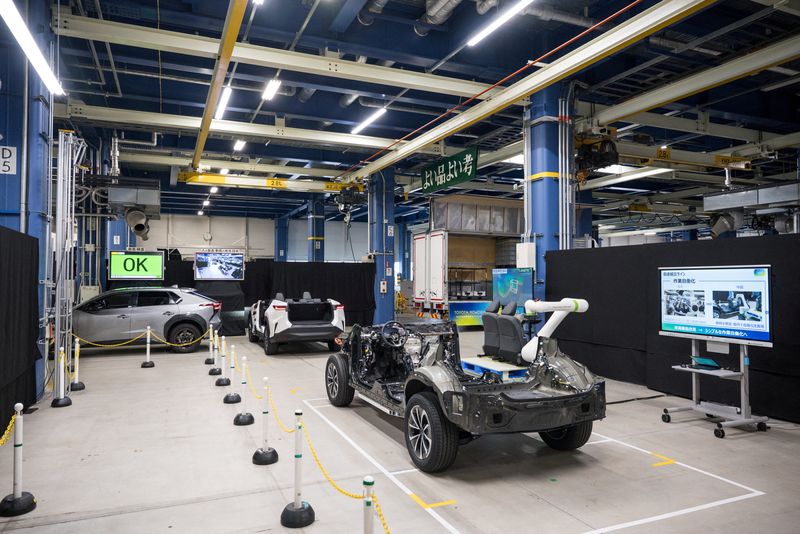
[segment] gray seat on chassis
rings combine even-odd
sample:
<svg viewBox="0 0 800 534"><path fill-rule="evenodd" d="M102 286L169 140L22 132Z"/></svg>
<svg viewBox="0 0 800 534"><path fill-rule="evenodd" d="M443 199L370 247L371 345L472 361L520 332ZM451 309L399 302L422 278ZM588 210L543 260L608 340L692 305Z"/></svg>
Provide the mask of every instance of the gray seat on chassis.
<svg viewBox="0 0 800 534"><path fill-rule="evenodd" d="M521 357L521 351L526 342L524 336L521 323L514 315L516 308L516 302L511 302L503 308L502 314L497 317L499 336L499 350L497 355L498 359L517 365L525 364Z"/></svg>
<svg viewBox="0 0 800 534"><path fill-rule="evenodd" d="M485 311L482 315L482 321L484 329L484 338L483 351L485 355L496 357L498 354L500 346L497 315L500 307L500 301L495 300L488 305Z"/></svg>

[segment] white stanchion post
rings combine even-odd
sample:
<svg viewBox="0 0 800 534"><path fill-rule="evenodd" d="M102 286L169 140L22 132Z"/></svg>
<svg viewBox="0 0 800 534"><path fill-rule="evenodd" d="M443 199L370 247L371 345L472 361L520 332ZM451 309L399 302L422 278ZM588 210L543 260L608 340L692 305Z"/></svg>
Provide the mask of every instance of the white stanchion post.
<svg viewBox="0 0 800 534"><path fill-rule="evenodd" d="M66 365L65 350L63 346L61 346L58 353L56 365L54 392L54 397L51 403L51 407L65 407L69 406L73 403L70 398L66 396Z"/></svg>
<svg viewBox="0 0 800 534"><path fill-rule="evenodd" d="M86 387L84 383L80 381L79 376L80 347L80 343L78 339L76 339L74 345L74 371L73 380L70 385L70 391L80 391L85 390Z"/></svg>
<svg viewBox="0 0 800 534"><path fill-rule="evenodd" d="M23 447L23 405L18 403L13 407L16 413L14 431L13 484L13 493L5 497L0 503L0 516L7 517L21 515L32 511L36 506L36 502L34 498L30 493L22 491Z"/></svg>
<svg viewBox="0 0 800 534"><path fill-rule="evenodd" d="M210 369L208 374L212 376L218 376L223 374L222 368L219 365L220 356L225 354L225 338L226 337L222 336L222 344L218 346L214 352L213 365L212 369ZM215 381L215 385L221 385L217 384Z"/></svg>
<svg viewBox="0 0 800 534"><path fill-rule="evenodd" d="M242 410L234 417L233 424L236 426L246 426L254 424L255 420L253 415L246 411L245 401L243 400L247 393L246 391L247 385L247 359L244 355L241 360L241 389L240 393L242 400Z"/></svg>
<svg viewBox="0 0 800 534"><path fill-rule="evenodd" d="M233 346L230 354L229 375L229 383L233 386L231 391L224 396L223 403L228 404L235 404L241 402L241 397L236 390L237 388L235 384L236 379L235 364L235 348Z"/></svg>
<svg viewBox="0 0 800 534"><path fill-rule="evenodd" d="M209 328L209 332L208 347L209 353L204 363L208 365L213 364L214 348L214 332L213 328Z"/></svg>
<svg viewBox="0 0 800 534"><path fill-rule="evenodd" d="M268 377L263 377L264 386L263 401L264 405L262 411L262 420L263 446L255 451L252 458L252 462L257 465L270 465L277 462L279 458L276 450L269 446L269 442L268 438L269 432L269 421L270 411Z"/></svg>
<svg viewBox="0 0 800 534"><path fill-rule="evenodd" d="M226 371L226 367L225 363L226 353L224 350L219 356L219 365L218 370L220 375L215 382L215 386L229 386L231 383L230 379L225 375ZM231 348L232 352L236 347L232 344Z"/></svg>
<svg viewBox="0 0 800 534"><path fill-rule="evenodd" d="M155 365L153 361L151 361L151 328L148 324L146 334L146 359L141 365L142 368L151 368Z"/></svg>
<svg viewBox="0 0 800 534"><path fill-rule="evenodd" d="M302 500L302 447L303 433L302 410L296 410L295 413L296 420L295 425L295 432L294 500L285 507L281 516L281 524L286 527L291 528L302 528L307 526L314 522L315 518L315 512L309 503Z"/></svg>
<svg viewBox="0 0 800 534"><path fill-rule="evenodd" d="M363 480L363 498L364 506L363 510L364 530L363 529L364 534L374 534L374 503L373 499L375 479L371 476L365 476Z"/></svg>

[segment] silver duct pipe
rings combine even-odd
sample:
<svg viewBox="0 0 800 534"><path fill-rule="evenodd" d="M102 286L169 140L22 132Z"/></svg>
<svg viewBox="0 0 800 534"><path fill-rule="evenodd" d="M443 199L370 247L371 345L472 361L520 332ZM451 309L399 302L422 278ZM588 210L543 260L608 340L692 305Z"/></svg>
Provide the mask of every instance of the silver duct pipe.
<svg viewBox="0 0 800 534"><path fill-rule="evenodd" d="M157 140L159 135L163 135L159 132L153 132L151 141L126 140L124 137L124 131L120 133L120 137L118 141L118 145L127 145L138 146L157 147Z"/></svg>
<svg viewBox="0 0 800 534"><path fill-rule="evenodd" d="M131 208L125 212L124 218L126 223L136 235L140 237L144 240L148 240L149 227L149 223L147 215L142 210L134 208Z"/></svg>
<svg viewBox="0 0 800 534"><path fill-rule="evenodd" d="M497 6L500 0L477 0L476 5L476 10L480 15L484 15L491 9Z"/></svg>
<svg viewBox="0 0 800 534"><path fill-rule="evenodd" d="M339 106L343 108L349 107L358 98L358 94L345 94L340 98L339 102ZM381 60L377 62L378 65L386 67L390 67L395 64L395 61L387 60ZM367 56L358 56L356 59L357 62L362 64L366 63L368 59Z"/></svg>
<svg viewBox="0 0 800 534"><path fill-rule="evenodd" d="M378 14L383 12L383 8L388 4L389 0L370 0L368 4L357 14L357 19L361 25L368 26L374 22L374 18L373 14Z"/></svg>
<svg viewBox="0 0 800 534"><path fill-rule="evenodd" d="M532 5L521 12L524 14L534 16L544 21L555 21L586 28L593 26L596 22L592 19L547 7L540 7Z"/></svg>
<svg viewBox="0 0 800 534"><path fill-rule="evenodd" d="M111 141L110 153L111 163L111 167L109 175L114 176L119 176L120 172L119 167L119 140L115 135Z"/></svg>
<svg viewBox="0 0 800 534"><path fill-rule="evenodd" d="M447 21L456 7L461 4L462 0L426 0L426 12L417 22L414 26L415 33L420 36L426 36L430 30L425 25L440 25Z"/></svg>

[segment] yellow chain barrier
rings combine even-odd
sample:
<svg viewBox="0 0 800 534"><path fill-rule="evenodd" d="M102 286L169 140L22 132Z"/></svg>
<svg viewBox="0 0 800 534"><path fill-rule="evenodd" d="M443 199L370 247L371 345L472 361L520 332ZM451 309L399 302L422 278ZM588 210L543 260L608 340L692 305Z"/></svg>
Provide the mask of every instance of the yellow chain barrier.
<svg viewBox="0 0 800 534"><path fill-rule="evenodd" d="M385 534L390 534L390 530L386 519L383 513L382 508L378 499L377 495L373 492L372 496L375 507L376 512L381 522L381 524Z"/></svg>
<svg viewBox="0 0 800 534"><path fill-rule="evenodd" d="M272 388L268 386L268 396L273 415L280 429L285 433L290 434L296 432L295 428L290 428L285 425L277 414L277 410L274 401L272 393Z"/></svg>
<svg viewBox="0 0 800 534"><path fill-rule="evenodd" d="M75 377L74 373L70 372L69 366L66 363L63 353L60 357L61 362L64 364L65 373L69 382L71 383L73 382Z"/></svg>
<svg viewBox="0 0 800 534"><path fill-rule="evenodd" d="M247 386L252 394L256 399L261 400L263 399L263 396L259 394L258 393L254 388L252 379L250 375L250 369L248 366L246 369Z"/></svg>
<svg viewBox="0 0 800 534"><path fill-rule="evenodd" d="M189 342L180 344L175 344L163 339L153 332L151 330L151 336L160 342L169 346L176 347L183 347L191 345L199 342L203 340L208 335L211 330L210 326L208 330L207 330L197 338Z"/></svg>
<svg viewBox="0 0 800 534"><path fill-rule="evenodd" d="M10 439L13 433L14 425L15 427L16 414L13 414L7 426L5 431L0 439L0 447L4 446Z"/></svg>
<svg viewBox="0 0 800 534"><path fill-rule="evenodd" d="M72 336L79 340L82 343L96 347L107 348L111 348L124 346L129 344L141 338L147 334L145 332L131 339L124 342L113 344L104 344L96 343L83 339L72 332Z"/></svg>
<svg viewBox="0 0 800 534"><path fill-rule="evenodd" d="M309 435L307 428L303 424L303 430L307 444L312 455L320 471L333 488L342 494L353 499L363 499L363 495L361 494L349 492L341 487L334 481L320 461Z"/></svg>

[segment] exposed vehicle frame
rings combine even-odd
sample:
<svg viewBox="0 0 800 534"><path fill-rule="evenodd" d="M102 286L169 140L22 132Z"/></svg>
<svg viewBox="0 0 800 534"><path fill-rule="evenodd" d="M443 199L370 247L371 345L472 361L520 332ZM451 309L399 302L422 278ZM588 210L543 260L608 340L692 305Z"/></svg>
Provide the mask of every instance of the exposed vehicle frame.
<svg viewBox="0 0 800 534"><path fill-rule="evenodd" d="M568 313L589 309L585 300L565 299L554 303L528 301L525 308L530 312L555 312L542 329L523 349L521 355L528 364L525 379L504 382L495 374L486 372L483 376L473 376L462 369L457 327L449 322L402 324L395 322L369 327L354 326L339 353L331 356L326 364L325 377L326 391L331 404L342 407L349 405L357 392L361 398L391 415L403 418L407 449L414 464L425 472L437 472L447 469L455 460L459 444L467 443L478 436L492 433L539 432L545 443L558 450L572 450L585 444L591 434L593 421L605 417L605 383L559 350L556 340L551 337L553 331Z"/></svg>

